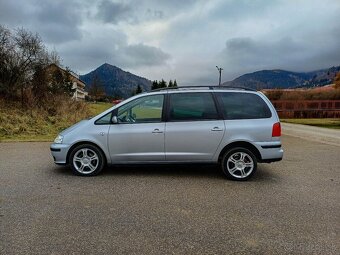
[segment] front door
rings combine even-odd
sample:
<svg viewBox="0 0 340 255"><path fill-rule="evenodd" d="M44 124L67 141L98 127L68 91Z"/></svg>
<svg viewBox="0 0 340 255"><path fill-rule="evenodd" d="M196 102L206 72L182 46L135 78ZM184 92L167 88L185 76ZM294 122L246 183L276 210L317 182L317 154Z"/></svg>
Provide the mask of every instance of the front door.
<svg viewBox="0 0 340 255"><path fill-rule="evenodd" d="M164 95L151 95L138 98L123 105L116 111L118 123L110 125L109 136L109 147L112 163L144 162L151 161L165 161L164 142L165 123L162 120L162 116L164 97Z"/></svg>

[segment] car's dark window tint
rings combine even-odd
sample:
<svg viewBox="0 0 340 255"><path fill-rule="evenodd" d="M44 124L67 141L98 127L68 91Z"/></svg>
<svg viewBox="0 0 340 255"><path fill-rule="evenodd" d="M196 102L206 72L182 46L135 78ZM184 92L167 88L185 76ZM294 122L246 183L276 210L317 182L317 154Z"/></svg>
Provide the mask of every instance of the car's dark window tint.
<svg viewBox="0 0 340 255"><path fill-rule="evenodd" d="M250 119L271 118L271 112L268 106L261 97L255 94L249 93L243 93L227 92L225 93L218 93L219 98L222 105L222 109L225 119L233 120L236 119Z"/></svg>
<svg viewBox="0 0 340 255"><path fill-rule="evenodd" d="M95 124L103 125L106 124L111 124L111 120L112 112L110 112L99 119L95 121Z"/></svg>
<svg viewBox="0 0 340 255"><path fill-rule="evenodd" d="M172 121L188 121L201 120L218 119L218 115L214 101L213 97L212 97L211 93L175 93L170 95L170 99L169 120Z"/></svg>

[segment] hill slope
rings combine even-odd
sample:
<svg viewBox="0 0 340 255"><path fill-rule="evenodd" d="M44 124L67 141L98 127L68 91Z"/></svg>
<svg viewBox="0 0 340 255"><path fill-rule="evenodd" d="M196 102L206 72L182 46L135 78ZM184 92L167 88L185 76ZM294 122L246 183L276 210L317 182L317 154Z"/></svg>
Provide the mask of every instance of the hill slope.
<svg viewBox="0 0 340 255"><path fill-rule="evenodd" d="M240 87L238 86L248 87L256 89L277 88L285 88L308 87L321 86L332 83L336 73L340 71L340 66L336 67L310 72L293 72L282 70L264 70L251 73L245 74L231 81L226 82L221 85L226 86L231 86Z"/></svg>
<svg viewBox="0 0 340 255"><path fill-rule="evenodd" d="M106 94L110 96L115 96L125 98L130 97L139 84L141 86L143 91L149 91L151 88L151 81L145 78L132 74L121 69L115 66L105 63L93 71L89 73L84 75L80 75L80 79L86 83L86 89L89 90L92 82L97 75L105 89Z"/></svg>

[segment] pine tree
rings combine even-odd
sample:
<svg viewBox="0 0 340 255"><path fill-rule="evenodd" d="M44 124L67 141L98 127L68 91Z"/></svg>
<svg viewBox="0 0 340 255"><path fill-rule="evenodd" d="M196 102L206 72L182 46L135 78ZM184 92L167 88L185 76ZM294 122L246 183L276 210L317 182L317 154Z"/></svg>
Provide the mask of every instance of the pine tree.
<svg viewBox="0 0 340 255"><path fill-rule="evenodd" d="M142 93L142 89L140 85L138 85L135 92L136 95Z"/></svg>
<svg viewBox="0 0 340 255"><path fill-rule="evenodd" d="M157 80L155 80L152 82L152 86L151 89L154 90L159 88L159 85Z"/></svg>
<svg viewBox="0 0 340 255"><path fill-rule="evenodd" d="M172 80L170 80L168 86L169 87L173 87L173 83Z"/></svg>
<svg viewBox="0 0 340 255"><path fill-rule="evenodd" d="M173 85L173 87L178 87L177 84L177 82L175 78Z"/></svg>
<svg viewBox="0 0 340 255"><path fill-rule="evenodd" d="M159 84L159 88L166 88L167 86L166 80L165 82L164 79L162 79Z"/></svg>

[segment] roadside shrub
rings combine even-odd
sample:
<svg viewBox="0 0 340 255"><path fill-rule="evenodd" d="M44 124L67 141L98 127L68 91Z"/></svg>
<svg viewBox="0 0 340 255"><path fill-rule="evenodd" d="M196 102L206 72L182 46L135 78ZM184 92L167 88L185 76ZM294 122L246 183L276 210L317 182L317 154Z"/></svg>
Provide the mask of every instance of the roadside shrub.
<svg viewBox="0 0 340 255"><path fill-rule="evenodd" d="M43 108L35 107L22 108L20 103L6 100L6 102L0 99L0 140L2 140L14 137L21 138L24 140L28 137L38 137L42 136L49 140L53 139L57 133L75 123L90 116L91 112L88 105L84 102L75 101L65 96L61 96L53 101L53 100Z"/></svg>
<svg viewBox="0 0 340 255"><path fill-rule="evenodd" d="M332 89L324 91L316 89L311 89L307 90L287 90L289 91L281 90L276 90L266 91L265 93L270 100L340 100L340 90L338 89Z"/></svg>

